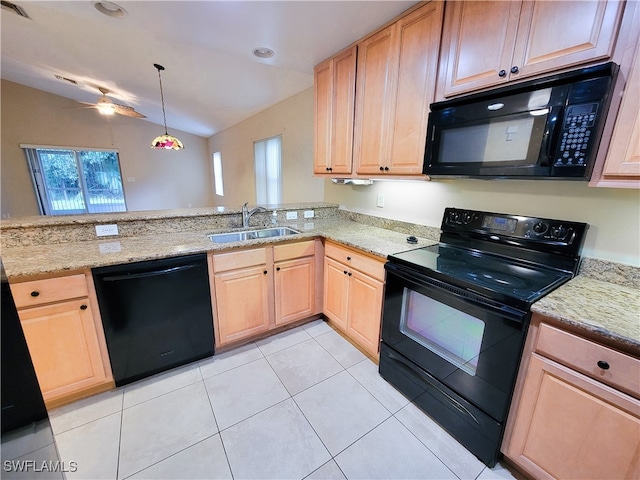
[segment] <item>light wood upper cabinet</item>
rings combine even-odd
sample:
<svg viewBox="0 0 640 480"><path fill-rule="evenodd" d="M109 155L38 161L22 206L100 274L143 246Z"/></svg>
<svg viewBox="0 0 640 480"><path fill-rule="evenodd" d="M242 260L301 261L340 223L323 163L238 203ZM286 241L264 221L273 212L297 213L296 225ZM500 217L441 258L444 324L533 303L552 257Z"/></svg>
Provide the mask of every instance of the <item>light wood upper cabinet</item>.
<svg viewBox="0 0 640 480"><path fill-rule="evenodd" d="M386 28L358 43L358 54L354 140L354 167L356 175L420 175L422 171L428 108L434 97L435 82L443 9L442 2L431 2L408 14Z"/></svg>
<svg viewBox="0 0 640 480"><path fill-rule="evenodd" d="M90 274L78 274L26 282L11 285L19 316L46 406L51 408L103 390L108 390L114 386L109 364L103 332Z"/></svg>
<svg viewBox="0 0 640 480"><path fill-rule="evenodd" d="M505 82L526 78L587 63L608 60L613 53L624 2L613 0L603 1L517 1L449 2L446 9L438 92L438 99L498 85Z"/></svg>
<svg viewBox="0 0 640 480"><path fill-rule="evenodd" d="M611 139L603 161L599 158L595 166L590 186L640 188L640 94L640 28L640 5L636 1L627 4L624 20L629 26L626 43L617 49L620 53L618 60L621 66L620 76L625 87L621 89L622 101L615 122Z"/></svg>
<svg viewBox="0 0 640 480"><path fill-rule="evenodd" d="M512 408L502 450L505 455L522 470L535 478L640 478L640 382L638 375L640 359L625 354L547 324L544 317L534 315L528 344L532 344L520 374L519 385Z"/></svg>
<svg viewBox="0 0 640 480"><path fill-rule="evenodd" d="M352 170L353 125L354 117L356 63L357 47L354 46L327 60L316 66L314 70L315 116L315 131L314 174L340 175L349 175Z"/></svg>

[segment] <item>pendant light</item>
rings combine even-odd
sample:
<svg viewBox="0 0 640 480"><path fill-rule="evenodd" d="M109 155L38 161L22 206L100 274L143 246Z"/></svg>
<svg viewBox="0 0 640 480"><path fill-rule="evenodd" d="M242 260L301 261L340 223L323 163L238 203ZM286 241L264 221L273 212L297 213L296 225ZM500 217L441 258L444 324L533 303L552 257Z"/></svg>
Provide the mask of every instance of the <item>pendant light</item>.
<svg viewBox="0 0 640 480"><path fill-rule="evenodd" d="M184 148L182 142L177 138L168 134L167 130L166 117L161 76L161 71L166 70L163 66L155 63L154 66L158 71L163 114L165 133L155 138L151 144L151 148L158 149L167 149L180 150Z"/></svg>

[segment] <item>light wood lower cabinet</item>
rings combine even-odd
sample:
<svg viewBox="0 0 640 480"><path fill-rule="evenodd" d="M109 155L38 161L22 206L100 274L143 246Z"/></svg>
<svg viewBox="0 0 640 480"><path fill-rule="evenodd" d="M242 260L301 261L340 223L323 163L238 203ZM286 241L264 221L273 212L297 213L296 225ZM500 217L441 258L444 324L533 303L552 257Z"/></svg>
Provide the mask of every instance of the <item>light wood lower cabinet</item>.
<svg viewBox="0 0 640 480"><path fill-rule="evenodd" d="M384 287L384 262L377 260L357 251L329 242L325 246L324 275L324 295L323 312L328 319L372 356L378 356L379 347L382 307Z"/></svg>
<svg viewBox="0 0 640 480"><path fill-rule="evenodd" d="M640 395L639 384L640 360L547 324L534 316L532 328L533 339L533 352L528 355L526 368L521 374L521 390L517 391L502 452L518 467L534 478L628 479L640 477Z"/></svg>
<svg viewBox="0 0 640 480"><path fill-rule="evenodd" d="M320 240L310 240L301 242L209 255L212 281L212 292L215 308L214 330L216 337L216 344L222 346L262 334L274 328L319 314L321 310L320 296L318 290L322 287L317 278L322 270L321 257L322 245Z"/></svg>
<svg viewBox="0 0 640 480"><path fill-rule="evenodd" d="M101 323L90 273L13 284L11 287L21 323L45 403L50 408L114 387Z"/></svg>

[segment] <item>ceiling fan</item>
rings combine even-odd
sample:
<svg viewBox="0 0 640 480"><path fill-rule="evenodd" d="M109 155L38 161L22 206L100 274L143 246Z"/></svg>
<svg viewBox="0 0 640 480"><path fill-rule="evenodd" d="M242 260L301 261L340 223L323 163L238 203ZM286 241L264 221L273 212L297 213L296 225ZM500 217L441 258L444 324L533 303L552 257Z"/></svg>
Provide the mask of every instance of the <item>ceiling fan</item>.
<svg viewBox="0 0 640 480"><path fill-rule="evenodd" d="M103 94L98 99L96 103L92 104L84 102L78 102L97 109L101 114L108 115L118 114L120 115L137 118L146 118L146 116L135 111L133 107L117 104L112 101L107 95L110 91L103 87L95 87Z"/></svg>

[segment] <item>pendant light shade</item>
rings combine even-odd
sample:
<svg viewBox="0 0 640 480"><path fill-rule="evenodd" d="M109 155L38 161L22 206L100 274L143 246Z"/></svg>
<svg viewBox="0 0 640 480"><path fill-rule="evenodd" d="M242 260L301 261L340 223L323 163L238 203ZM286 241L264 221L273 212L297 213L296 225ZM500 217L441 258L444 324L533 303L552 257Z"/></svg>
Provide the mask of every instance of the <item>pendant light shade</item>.
<svg viewBox="0 0 640 480"><path fill-rule="evenodd" d="M156 137L151 144L151 148L158 149L167 149L180 150L184 148L183 143L177 138L169 134L167 130L166 117L162 84L161 75L161 71L166 69L162 65L154 64L154 66L158 71L160 89L165 132L164 134Z"/></svg>

